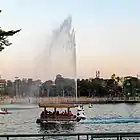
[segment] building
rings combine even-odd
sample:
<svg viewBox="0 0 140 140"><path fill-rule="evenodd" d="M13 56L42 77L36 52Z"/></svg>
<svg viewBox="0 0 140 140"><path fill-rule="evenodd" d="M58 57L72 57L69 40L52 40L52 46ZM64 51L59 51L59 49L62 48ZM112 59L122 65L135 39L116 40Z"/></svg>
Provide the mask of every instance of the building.
<svg viewBox="0 0 140 140"><path fill-rule="evenodd" d="M15 96L20 97L21 95L21 90L20 92L21 88L21 80L20 79L16 79L14 83L15 87Z"/></svg>
<svg viewBox="0 0 140 140"><path fill-rule="evenodd" d="M4 79L0 79L0 94L4 94L6 90L6 80Z"/></svg>

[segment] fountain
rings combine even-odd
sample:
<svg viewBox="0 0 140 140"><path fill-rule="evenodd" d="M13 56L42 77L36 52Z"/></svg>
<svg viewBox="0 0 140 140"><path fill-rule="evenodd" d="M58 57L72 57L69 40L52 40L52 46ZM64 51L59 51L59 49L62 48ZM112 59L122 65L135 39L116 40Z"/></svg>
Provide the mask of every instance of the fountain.
<svg viewBox="0 0 140 140"><path fill-rule="evenodd" d="M71 31L72 18L70 17L68 17L62 24L59 29L56 30L53 34L51 43L49 49L50 60L52 65L52 69L55 76L57 73L61 73L64 77L68 77L74 79L75 81L75 96L77 100L77 87L76 64L76 53L75 36L75 32L73 28ZM58 66L56 65L59 64Z"/></svg>
<svg viewBox="0 0 140 140"><path fill-rule="evenodd" d="M52 34L50 41L45 50L43 50L42 58L46 58L44 57L47 56L47 60L48 64L47 63L47 68L44 65L44 72L45 74L48 70L48 69L51 70L47 73L52 76L52 78L59 74L66 78L69 78L74 80L75 82L74 93L72 96L77 98L77 83L76 64L76 52L75 37L75 33L74 29L70 29L72 28L72 17L70 16L67 18L66 18L60 26L60 27L53 31ZM40 60L39 63L43 63L42 60Z"/></svg>

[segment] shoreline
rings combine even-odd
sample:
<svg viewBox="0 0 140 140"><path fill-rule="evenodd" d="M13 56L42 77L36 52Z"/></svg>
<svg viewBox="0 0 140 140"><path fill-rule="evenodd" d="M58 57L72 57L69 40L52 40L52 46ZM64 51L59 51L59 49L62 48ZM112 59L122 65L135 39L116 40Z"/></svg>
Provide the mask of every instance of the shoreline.
<svg viewBox="0 0 140 140"><path fill-rule="evenodd" d="M36 98L32 97L26 98L15 98L5 97L3 100L1 97L0 104L39 104L40 102L43 103L53 103L70 104L113 104L126 103L131 104L140 103L140 98L136 98L132 97L129 99L128 100L120 98L96 98L98 97L94 98L82 97L77 98L77 102L75 98L67 97L69 98L63 97L52 97Z"/></svg>

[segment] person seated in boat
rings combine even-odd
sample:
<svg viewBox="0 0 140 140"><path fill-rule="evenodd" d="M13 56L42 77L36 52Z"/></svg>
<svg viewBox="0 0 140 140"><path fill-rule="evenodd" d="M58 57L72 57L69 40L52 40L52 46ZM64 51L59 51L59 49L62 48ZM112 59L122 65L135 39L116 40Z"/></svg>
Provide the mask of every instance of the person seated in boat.
<svg viewBox="0 0 140 140"><path fill-rule="evenodd" d="M59 115L59 111L56 111L56 115Z"/></svg>
<svg viewBox="0 0 140 140"><path fill-rule="evenodd" d="M41 118L44 117L45 114L43 110L40 115Z"/></svg>
<svg viewBox="0 0 140 140"><path fill-rule="evenodd" d="M62 114L64 117L65 112L63 110Z"/></svg>
<svg viewBox="0 0 140 140"><path fill-rule="evenodd" d="M6 112L6 111L5 107L2 111Z"/></svg>
<svg viewBox="0 0 140 140"><path fill-rule="evenodd" d="M47 115L48 111L46 110L45 109L44 114Z"/></svg>
<svg viewBox="0 0 140 140"><path fill-rule="evenodd" d="M70 110L68 114L71 116L73 116L72 112Z"/></svg>
<svg viewBox="0 0 140 140"><path fill-rule="evenodd" d="M8 113L6 108L5 111L7 113Z"/></svg>
<svg viewBox="0 0 140 140"><path fill-rule="evenodd" d="M49 115L54 114L50 111L49 110L47 114Z"/></svg>
<svg viewBox="0 0 140 140"><path fill-rule="evenodd" d="M67 113L65 109L64 116L67 116Z"/></svg>
<svg viewBox="0 0 140 140"><path fill-rule="evenodd" d="M52 117L57 113L55 111L51 112L50 110L48 113L48 117Z"/></svg>
<svg viewBox="0 0 140 140"><path fill-rule="evenodd" d="M43 110L41 114L44 115L45 114Z"/></svg>

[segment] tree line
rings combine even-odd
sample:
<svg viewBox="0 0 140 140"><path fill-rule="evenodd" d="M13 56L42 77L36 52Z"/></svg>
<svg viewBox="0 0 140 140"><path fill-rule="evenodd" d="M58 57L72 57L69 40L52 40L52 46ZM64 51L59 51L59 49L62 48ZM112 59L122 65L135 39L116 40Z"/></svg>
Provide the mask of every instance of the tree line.
<svg viewBox="0 0 140 140"><path fill-rule="evenodd" d="M84 96L89 97L118 97L139 96L140 94L140 80L136 77L129 76L125 77L122 78L118 77L115 78L115 74L113 74L110 79L97 78L83 79L77 79L77 83L76 85L74 79L68 79L61 77L57 77L55 80L54 84L53 85L53 81L50 80L43 83L42 84L40 87L40 96L75 96L76 90L77 89L77 93L78 97ZM76 87L77 84L77 88Z"/></svg>
<svg viewBox="0 0 140 140"><path fill-rule="evenodd" d="M87 79L81 79L83 80L78 79L77 83L78 87L78 96L100 97L117 97L134 96L139 96L140 94L140 81L137 77L127 76L128 77L124 77L122 81L119 81L119 76L117 82L116 80L112 78L108 79L99 78Z"/></svg>
<svg viewBox="0 0 140 140"><path fill-rule="evenodd" d="M81 79L77 79L77 84L75 83L74 79L65 78L61 76L62 77L56 77L55 81L50 80L43 82L40 81L42 80L37 80L33 81L32 79L28 79L28 80L23 78L22 80L18 79L13 82L9 80L7 80L3 87L4 88L0 88L0 95L16 96L17 95L21 97L28 96L38 96L42 97L53 96L75 96L76 90L77 90L77 94L79 98L83 96L88 97L117 97L140 96L140 80L136 77L128 76L123 78L123 80L118 80L121 79L116 80L112 78L108 79L99 78ZM77 86L77 88L76 89L76 84Z"/></svg>

